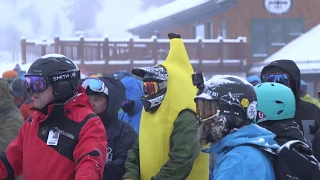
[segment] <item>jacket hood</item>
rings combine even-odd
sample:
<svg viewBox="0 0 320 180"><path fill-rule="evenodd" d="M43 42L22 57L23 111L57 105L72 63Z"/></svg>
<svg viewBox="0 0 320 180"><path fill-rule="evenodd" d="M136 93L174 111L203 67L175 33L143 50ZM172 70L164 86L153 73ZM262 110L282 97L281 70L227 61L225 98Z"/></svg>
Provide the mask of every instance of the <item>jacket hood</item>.
<svg viewBox="0 0 320 180"><path fill-rule="evenodd" d="M5 80L1 78L0 79L0 110L6 109L10 107L15 106L12 95L11 94L9 88L8 82Z"/></svg>
<svg viewBox="0 0 320 180"><path fill-rule="evenodd" d="M299 97L300 86L301 76L300 70L294 61L290 60L277 60L270 63L262 69L261 73L261 77L263 74L270 73L281 70L289 75L291 80L290 85L292 86L291 88L294 93L296 97Z"/></svg>
<svg viewBox="0 0 320 180"><path fill-rule="evenodd" d="M298 125L293 119L289 119L289 120L276 121L276 122L269 121L259 124L260 125L270 131L276 134L276 138L275 139L280 146L291 140L299 140L308 144L307 140L304 138L303 134L300 130Z"/></svg>
<svg viewBox="0 0 320 180"><path fill-rule="evenodd" d="M141 110L143 106L141 99L142 96L144 95L143 90L142 82L136 79L137 78L130 77L126 77L121 80L126 89L126 99L131 100L135 102L135 106L133 112L134 114L141 111Z"/></svg>
<svg viewBox="0 0 320 180"><path fill-rule="evenodd" d="M80 107L86 107L93 111L93 108L89 100L87 94L86 96L85 90L82 86L78 86L77 91L77 92L76 96L72 99L71 99L65 104L65 108L67 108L71 110L73 110Z"/></svg>
<svg viewBox="0 0 320 180"><path fill-rule="evenodd" d="M103 114L99 115L104 124L106 125L114 121L118 120L118 112L121 107L123 102L125 99L126 89L124 85L122 84L120 80L115 79L108 77L99 77L99 79L105 83L105 85L108 89L108 102L107 109Z"/></svg>
<svg viewBox="0 0 320 180"><path fill-rule="evenodd" d="M256 75L252 75L248 77L247 76L247 81L251 83L254 82L262 83L261 82L260 76Z"/></svg>
<svg viewBox="0 0 320 180"><path fill-rule="evenodd" d="M255 124L250 124L250 125L240 128L237 132L230 134L226 136L219 142L214 144L209 148L204 150L204 152L211 153L219 153L225 150L225 149L234 147L246 144L250 144L257 145L261 147L270 148L276 150L280 147L279 146L274 139L275 138L275 134Z"/></svg>

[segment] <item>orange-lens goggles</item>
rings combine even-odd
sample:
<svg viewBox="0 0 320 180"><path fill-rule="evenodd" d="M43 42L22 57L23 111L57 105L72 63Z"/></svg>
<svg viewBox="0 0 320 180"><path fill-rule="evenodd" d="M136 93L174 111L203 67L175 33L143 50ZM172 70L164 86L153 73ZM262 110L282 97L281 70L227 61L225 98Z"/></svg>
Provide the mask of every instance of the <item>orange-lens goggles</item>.
<svg viewBox="0 0 320 180"><path fill-rule="evenodd" d="M166 87L166 82L144 82L143 85L143 90L146 97L149 97L154 95L158 93L160 93L158 92Z"/></svg>

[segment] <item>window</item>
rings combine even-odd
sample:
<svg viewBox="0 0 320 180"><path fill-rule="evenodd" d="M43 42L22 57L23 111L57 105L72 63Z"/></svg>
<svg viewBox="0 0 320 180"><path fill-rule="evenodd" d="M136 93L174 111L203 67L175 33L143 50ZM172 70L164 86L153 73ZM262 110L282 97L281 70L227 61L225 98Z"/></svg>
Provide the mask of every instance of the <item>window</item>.
<svg viewBox="0 0 320 180"><path fill-rule="evenodd" d="M220 32L220 36L221 36L226 39L227 37L227 22L224 20L220 22L220 28L221 28Z"/></svg>
<svg viewBox="0 0 320 180"><path fill-rule="evenodd" d="M193 34L194 38L199 38L197 37L204 38L205 38L205 29L204 24L202 24L194 26L193 30Z"/></svg>
<svg viewBox="0 0 320 180"><path fill-rule="evenodd" d="M304 32L304 21L301 19L267 19L262 20L251 20L251 51L253 57L267 57L269 54L269 49L275 46L283 46L291 40L300 35Z"/></svg>
<svg viewBox="0 0 320 180"><path fill-rule="evenodd" d="M285 30L284 29L284 23L280 20L271 20L273 21L269 21L268 27L268 31L269 43L271 43L271 46L278 45L276 44L285 45L285 38L284 34Z"/></svg>
<svg viewBox="0 0 320 180"><path fill-rule="evenodd" d="M251 50L254 58L255 57L267 57L268 51L267 45L267 41L266 37L267 37L266 23L262 21L254 21L252 22L251 33L251 48L252 46Z"/></svg>
<svg viewBox="0 0 320 180"><path fill-rule="evenodd" d="M288 35L291 36L297 36L301 35L304 31L304 25L303 20L288 20L286 23L286 28L288 32Z"/></svg>
<svg viewBox="0 0 320 180"><path fill-rule="evenodd" d="M212 22L207 22L205 25L205 39L213 39L213 26Z"/></svg>

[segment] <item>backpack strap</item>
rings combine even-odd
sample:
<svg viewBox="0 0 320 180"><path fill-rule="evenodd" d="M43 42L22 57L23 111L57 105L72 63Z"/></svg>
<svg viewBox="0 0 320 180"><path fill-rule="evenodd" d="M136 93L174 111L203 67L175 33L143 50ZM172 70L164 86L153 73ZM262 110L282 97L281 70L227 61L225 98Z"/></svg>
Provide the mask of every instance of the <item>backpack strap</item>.
<svg viewBox="0 0 320 180"><path fill-rule="evenodd" d="M246 143L244 144L238 145L238 146L230 147L226 148L225 153L225 154L229 152L231 150L239 146L247 146L253 147L261 150L264 152L265 152L269 155L275 155L278 153L270 148L262 147L255 144Z"/></svg>

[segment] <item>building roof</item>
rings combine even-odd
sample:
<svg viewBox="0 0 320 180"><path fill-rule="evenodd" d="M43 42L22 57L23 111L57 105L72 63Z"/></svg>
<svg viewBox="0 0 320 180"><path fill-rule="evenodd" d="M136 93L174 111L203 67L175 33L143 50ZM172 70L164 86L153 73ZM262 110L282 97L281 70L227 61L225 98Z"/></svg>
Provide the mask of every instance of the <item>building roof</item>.
<svg viewBox="0 0 320 180"><path fill-rule="evenodd" d="M295 39L265 60L261 63L257 63L250 69L249 73L260 73L263 67L271 62L275 60L283 59L287 59L294 60L297 64L301 71L301 73L320 73L320 53L319 49L320 31L320 24L317 25L310 30L304 34Z"/></svg>
<svg viewBox="0 0 320 180"><path fill-rule="evenodd" d="M176 0L170 3L169 3L157 8L152 8L148 10L144 13L137 16L132 20L130 22L127 26L127 29L132 29L138 27L142 25L145 25L150 23L178 13L197 6L207 2L211 0Z"/></svg>
<svg viewBox="0 0 320 180"><path fill-rule="evenodd" d="M174 19L175 21L179 21L180 16L178 17L173 17L173 16L186 12L186 11L194 9L199 8L199 11L210 12L214 5L216 7L215 8L222 3L229 1L236 1L234 0L176 0L172 2L157 8L152 8L147 11L146 12L139 15L132 19L130 23L126 26L127 31L131 32L138 28L160 21L164 20L168 18ZM189 13L187 17L185 16L182 18L188 18L194 15ZM206 9L210 10L208 11L204 10Z"/></svg>

